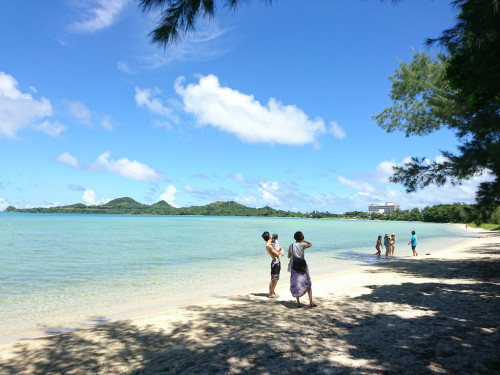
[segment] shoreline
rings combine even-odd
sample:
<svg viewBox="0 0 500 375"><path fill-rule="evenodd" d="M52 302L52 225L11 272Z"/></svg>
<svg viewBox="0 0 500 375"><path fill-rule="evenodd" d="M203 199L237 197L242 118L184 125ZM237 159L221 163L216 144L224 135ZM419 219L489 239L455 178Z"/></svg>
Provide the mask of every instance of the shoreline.
<svg viewBox="0 0 500 375"><path fill-rule="evenodd" d="M312 274L313 294L318 307L296 309L294 299L288 295L286 265L282 271L282 279L278 285L281 296L278 300L269 300L264 286L235 295L211 297L205 301L174 307L132 319L114 321L92 327L0 346L0 372L8 374L55 373L212 373L271 372L287 374L301 370L325 373L399 373L410 366L415 373L495 373L500 368L499 353L500 334L498 312L500 308L500 233L470 228L481 236L427 255L404 257L371 265L365 265L328 275Z"/></svg>
<svg viewBox="0 0 500 375"><path fill-rule="evenodd" d="M0 347L30 340L41 339L60 334L99 327L103 325L126 320L133 320L151 317L164 313L177 312L189 306L196 305L210 305L220 303L221 300L228 299L250 294L258 291L265 295L268 284L267 267L260 275L247 279L245 285L240 284L236 287L229 288L225 286L220 290L204 290L198 293L184 296L175 296L176 299L156 297L153 302L149 302L145 307L132 304L126 309L118 312L108 311L99 314L89 315L84 318L62 317L58 322L50 324L37 324L36 328L32 327L16 332L5 332L0 335ZM393 262L413 258L407 248L406 243L400 241L395 256L387 257L383 255L376 257L374 253L372 260L347 259L337 258L333 267L330 263L327 268L315 262L312 271L313 291L317 288L320 281L336 279L341 276L362 271L366 268L381 266ZM294 300L289 291L289 279L290 275L287 270L288 262L286 251L282 261L281 277L276 290L282 299ZM478 237L466 239L438 250L432 250L431 254L420 254L418 258L429 257L466 246ZM469 233L482 234L485 230L469 228ZM458 228L462 224L450 224Z"/></svg>

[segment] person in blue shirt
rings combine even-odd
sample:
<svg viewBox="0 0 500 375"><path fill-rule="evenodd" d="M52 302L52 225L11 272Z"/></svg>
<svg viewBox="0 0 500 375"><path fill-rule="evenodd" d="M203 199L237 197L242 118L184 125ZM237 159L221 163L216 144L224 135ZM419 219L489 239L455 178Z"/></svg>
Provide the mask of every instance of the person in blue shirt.
<svg viewBox="0 0 500 375"><path fill-rule="evenodd" d="M419 254L416 251L417 242L417 238L415 234L415 231L412 231L412 236L410 242L407 244L410 245L411 243L413 254L413 256L417 256Z"/></svg>

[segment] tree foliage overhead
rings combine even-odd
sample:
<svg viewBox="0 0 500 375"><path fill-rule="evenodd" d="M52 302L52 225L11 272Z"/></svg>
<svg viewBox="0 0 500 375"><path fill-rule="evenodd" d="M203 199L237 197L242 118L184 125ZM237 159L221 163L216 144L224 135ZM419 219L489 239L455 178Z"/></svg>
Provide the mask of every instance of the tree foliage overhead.
<svg viewBox="0 0 500 375"><path fill-rule="evenodd" d="M165 47L177 41L189 31L194 31L196 22L200 16L209 19L213 19L216 7L216 0L139 0L140 6L143 12L149 12L153 10L160 10L161 12L156 28L149 34L153 42ZM223 0L225 1L218 1L231 10L235 10L239 4L248 0ZM270 4L273 0L261 0Z"/></svg>
<svg viewBox="0 0 500 375"><path fill-rule="evenodd" d="M156 10L160 11L160 16L157 22L157 26L149 35L153 43L166 47L178 41L186 34L190 31L194 31L197 20L201 17L212 20L215 14L217 3L230 10L236 10L240 4L250 0L149 0L138 0L139 6L143 12L148 13ZM401 0L379 0L383 2L388 1L395 4ZM259 0L266 4L271 4L273 0Z"/></svg>
<svg viewBox="0 0 500 375"><path fill-rule="evenodd" d="M435 59L423 53L415 53L410 64L400 63L400 68L389 79L393 82L390 96L393 101L393 106L385 109L374 118L380 126L389 132L397 130L404 131L406 135L424 135L441 128L446 127L454 131L459 142L457 154L442 150L445 161L428 162L425 157L414 157L402 167L396 167L391 182L403 183L409 193L430 184L442 185L447 181L457 183L487 171L493 175L493 181L480 183L476 198L479 207L483 210L486 218L500 203L500 0L458 0L453 3L460 8L457 25L453 29L445 30L440 38L428 41L429 44L438 43L445 48L447 54L438 54Z"/></svg>

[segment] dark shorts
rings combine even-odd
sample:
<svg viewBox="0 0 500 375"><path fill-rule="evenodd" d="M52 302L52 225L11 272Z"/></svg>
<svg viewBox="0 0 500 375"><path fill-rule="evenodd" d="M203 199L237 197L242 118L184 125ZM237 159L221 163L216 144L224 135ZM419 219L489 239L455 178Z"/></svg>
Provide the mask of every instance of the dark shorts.
<svg viewBox="0 0 500 375"><path fill-rule="evenodd" d="M281 266L280 261L273 260L271 263L271 280L279 280L279 276L281 268Z"/></svg>

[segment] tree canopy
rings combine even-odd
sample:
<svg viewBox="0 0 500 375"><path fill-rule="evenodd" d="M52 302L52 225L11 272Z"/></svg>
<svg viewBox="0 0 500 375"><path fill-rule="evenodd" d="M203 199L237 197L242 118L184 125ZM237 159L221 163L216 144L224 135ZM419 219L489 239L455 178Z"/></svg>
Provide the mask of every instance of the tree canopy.
<svg viewBox="0 0 500 375"><path fill-rule="evenodd" d="M448 181L456 183L488 171L494 180L481 183L475 199L484 219L488 218L500 203L500 11L500 0L458 0L453 3L460 8L457 25L453 29L445 30L440 38L428 41L429 44L437 43L446 49L447 54L439 54L434 58L422 52L415 52L410 64L400 63L400 69L388 78L393 82L390 96L393 101L393 106L385 109L374 118L380 126L389 132L397 130L404 131L406 136L426 134L446 126L455 132L459 143L457 155L447 151L441 151L446 160L430 162L425 157L414 157L402 167L396 167L390 181L403 184L409 193L430 184L442 185Z"/></svg>
<svg viewBox="0 0 500 375"><path fill-rule="evenodd" d="M160 10L160 16L156 27L150 34L152 42L160 45L166 48L170 44L174 43L189 31L194 31L196 22L200 16L209 19L213 19L216 7L216 0L139 0L140 6L143 12L149 12L153 10ZM235 10L239 4L246 0L225 0L220 2L225 7L231 10ZM261 0L270 4L273 0Z"/></svg>

